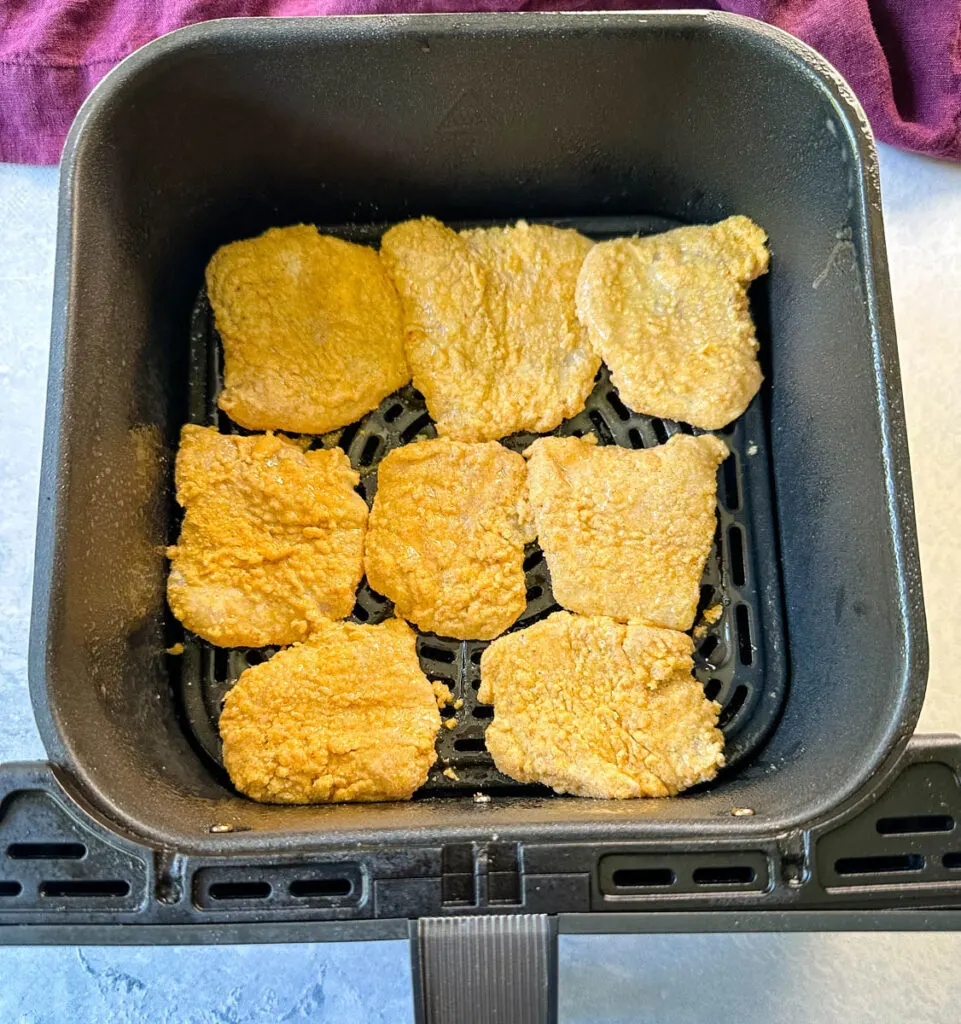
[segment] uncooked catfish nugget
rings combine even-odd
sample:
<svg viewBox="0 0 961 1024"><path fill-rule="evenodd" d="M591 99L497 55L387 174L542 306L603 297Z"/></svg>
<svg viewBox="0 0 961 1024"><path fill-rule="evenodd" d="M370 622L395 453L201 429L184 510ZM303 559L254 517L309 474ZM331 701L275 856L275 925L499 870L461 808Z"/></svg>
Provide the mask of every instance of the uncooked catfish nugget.
<svg viewBox="0 0 961 1024"><path fill-rule="evenodd" d="M427 631L462 639L490 639L500 634L516 620L527 604L523 563L525 542L533 540L524 492L526 468L523 458L495 442L469 444L442 438L404 446L391 452L378 467L378 488L370 518L365 561L368 581L373 588L394 601L397 613Z"/></svg>
<svg viewBox="0 0 961 1024"><path fill-rule="evenodd" d="M585 615L604 615L621 620L639 620L667 628L685 630L693 626L702 574L716 527L716 469L729 452L723 442L712 436L675 435L665 444L645 451L611 446L597 446L576 437L539 438L528 448L528 485L531 510L550 573L554 597L565 608Z"/></svg>
<svg viewBox="0 0 961 1024"><path fill-rule="evenodd" d="M320 624L309 641L279 652L266 662L247 669L227 695L220 721L224 764L236 789L260 802L295 804L408 799L425 781L436 756L434 743L441 721L434 693L417 660L414 632L398 619L381 625L369 626L344 622Z"/></svg>
<svg viewBox="0 0 961 1024"><path fill-rule="evenodd" d="M439 433L463 441L491 441L519 431L545 432L582 410L600 364L578 319L574 299L577 276L592 242L576 231L520 222L513 227L478 229L455 232L436 220L425 218L394 226L382 239L381 257L400 294L404 310L406 349L415 387L422 392Z"/></svg>
<svg viewBox="0 0 961 1024"><path fill-rule="evenodd" d="M637 624L620 624L609 618L588 618L559 611L542 621L494 641L482 655L479 700L494 705L494 717L486 733L486 744L498 769L521 783L544 783L560 793L599 798L663 797L713 778L723 762L723 735L716 727L720 706L705 697L701 685L691 676L693 643L686 634Z"/></svg>
<svg viewBox="0 0 961 1024"><path fill-rule="evenodd" d="M362 574L367 505L354 490L359 478L341 449L303 451L302 446L276 435L227 436L210 427L184 426L176 466L177 500L186 509L180 537L168 551L171 562L167 595L172 610L188 629L219 646L282 645L305 639L317 622L349 615Z"/></svg>
<svg viewBox="0 0 961 1024"><path fill-rule="evenodd" d="M207 291L224 349L224 386L218 404L237 423L252 430L279 429L302 433L322 433L352 423L410 380L403 345L400 301L374 249L320 234L310 225L271 229L260 237L235 242L219 249L206 268Z"/></svg>
<svg viewBox="0 0 961 1024"><path fill-rule="evenodd" d="M595 350L608 366L621 401L635 412L685 422L707 429L720 429L743 413L761 385L762 377L756 354L758 346L748 304L747 285L769 268L765 232L746 217L734 216L712 226L685 227L648 237L620 238L597 244L584 261L577 288L577 309Z"/></svg>

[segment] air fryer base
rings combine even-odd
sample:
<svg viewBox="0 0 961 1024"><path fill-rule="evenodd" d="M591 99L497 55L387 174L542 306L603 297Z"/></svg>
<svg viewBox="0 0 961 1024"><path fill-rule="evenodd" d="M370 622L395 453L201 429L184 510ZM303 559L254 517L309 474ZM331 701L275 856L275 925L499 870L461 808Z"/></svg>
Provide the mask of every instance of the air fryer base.
<svg viewBox="0 0 961 1024"><path fill-rule="evenodd" d="M475 1021L481 985L486 1006L502 1006L506 1020L552 1021L556 1011L556 939L559 934L737 931L930 930L961 928L961 738L916 736L859 797L825 818L790 832L763 832L742 841L706 838L690 842L518 843L487 838L438 845L356 846L314 857L279 851L260 856L231 852L232 834L211 823L222 849L217 856L188 855L143 843L89 808L70 775L45 762L0 764L0 944L187 944L411 939L416 996L421 1021ZM457 967L486 956L489 972L470 975ZM505 956L513 963L514 986L499 985Z"/></svg>
<svg viewBox="0 0 961 1024"><path fill-rule="evenodd" d="M896 928L913 907L916 922L953 923L961 906L961 850L952 844L961 811L961 740L910 738L923 700L927 649L874 149L859 106L831 67L792 38L745 19L703 14L474 16L207 23L142 49L108 77L80 112L65 153L30 660L33 705L51 764L10 766L0 771L0 935L7 941L284 941L295 938L415 938L417 987L428 1019L476 1020L482 1001L453 967L485 961L495 982L506 955L526 982L504 992L503 1020L550 1019L556 931L871 926L871 914ZM173 521L172 452L188 411L186 326L208 256L220 244L278 223L365 224L427 213L449 220L657 215L699 223L742 212L762 223L772 240L761 407L767 432L788 676L782 715L760 749L715 784L671 800L607 802L558 798L456 796L387 805L279 809L245 802L214 776L181 729L165 659L162 549Z"/></svg>

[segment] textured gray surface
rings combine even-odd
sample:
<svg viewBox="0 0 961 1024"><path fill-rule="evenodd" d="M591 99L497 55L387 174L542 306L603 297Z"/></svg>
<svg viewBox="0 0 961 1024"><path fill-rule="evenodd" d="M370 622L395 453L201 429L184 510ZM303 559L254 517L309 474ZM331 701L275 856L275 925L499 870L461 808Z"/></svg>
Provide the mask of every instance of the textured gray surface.
<svg viewBox="0 0 961 1024"><path fill-rule="evenodd" d="M52 295L56 213L56 173L53 169L0 166L0 708L0 761L41 758L44 752L35 728L26 685L26 659L36 515Z"/></svg>
<svg viewBox="0 0 961 1024"><path fill-rule="evenodd" d="M378 942L308 945L139 948L29 948L0 950L0 1021L21 1024L78 1024L162 1022L166 1024L277 1024L281 1022L331 1022L335 1024L402 1024L413 1020L410 991L409 955L406 943Z"/></svg>
<svg viewBox="0 0 961 1024"><path fill-rule="evenodd" d="M560 998L563 1022L618 1024L727 1024L869 1022L932 1024L957 1020L961 986L956 960L961 946L951 934L829 934L745 935L724 933L711 935L567 937L560 950Z"/></svg>
<svg viewBox="0 0 961 1024"><path fill-rule="evenodd" d="M941 1022L955 1020L961 995L961 935L568 936L561 939L561 1015L564 1022L653 1021L675 1024L705 1020L750 1022L832 1020ZM411 1020L409 958L405 943L179 948L0 948L0 1022L154 1021L235 1024L283 1021L400 1022ZM954 665L959 633L954 594L961 571L961 424L957 412L961 367L961 168L882 148L882 186L909 428L931 646L931 676L920 728L925 731L961 731L961 691ZM26 648L52 282L56 204L56 171L0 165L0 760L42 758L26 688Z"/></svg>

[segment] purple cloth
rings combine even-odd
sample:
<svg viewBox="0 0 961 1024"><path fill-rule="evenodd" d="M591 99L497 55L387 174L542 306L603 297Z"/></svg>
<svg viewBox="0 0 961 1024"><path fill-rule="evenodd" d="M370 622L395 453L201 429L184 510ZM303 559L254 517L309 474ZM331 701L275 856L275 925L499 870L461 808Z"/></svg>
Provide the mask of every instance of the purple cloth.
<svg viewBox="0 0 961 1024"><path fill-rule="evenodd" d="M57 163L67 131L84 97L114 64L151 39L186 24L228 16L288 16L348 14L600 9L615 10L707 8L751 16L786 29L818 50L846 76L865 108L877 136L884 141L934 156L961 160L961 1L952 0L681 0L419 0L0 0L0 162Z"/></svg>

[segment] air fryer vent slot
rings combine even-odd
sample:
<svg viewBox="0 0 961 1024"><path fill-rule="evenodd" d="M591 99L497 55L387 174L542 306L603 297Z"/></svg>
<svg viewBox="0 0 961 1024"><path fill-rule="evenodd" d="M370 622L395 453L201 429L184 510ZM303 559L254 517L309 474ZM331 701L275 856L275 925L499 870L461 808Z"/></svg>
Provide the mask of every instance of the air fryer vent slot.
<svg viewBox="0 0 961 1024"><path fill-rule="evenodd" d="M710 886L743 885L750 885L755 879L755 872L753 868L747 865L733 865L719 865L696 868L691 875L695 884Z"/></svg>
<svg viewBox="0 0 961 1024"><path fill-rule="evenodd" d="M232 868L228 865L202 867L194 875L192 885L194 903L198 909L208 911L255 911L268 906L279 911L304 911L342 910L361 906L366 900L366 885L363 870L356 864L327 864L267 865Z"/></svg>
<svg viewBox="0 0 961 1024"><path fill-rule="evenodd" d="M600 859L597 873L598 905L616 909L640 900L648 902L666 896L671 898L718 892L738 893L765 891L769 886L770 869L767 856L760 851L711 853L671 852L662 854L646 853L609 854Z"/></svg>
<svg viewBox="0 0 961 1024"><path fill-rule="evenodd" d="M29 843L13 843L7 849L7 856L13 860L78 860L86 856L87 850L82 843L49 843L31 842Z"/></svg>
<svg viewBox="0 0 961 1024"><path fill-rule="evenodd" d="M921 815L883 818L878 820L876 826L877 832L882 835L897 835L916 834L936 832L951 832L954 827L954 820L950 815Z"/></svg>
<svg viewBox="0 0 961 1024"><path fill-rule="evenodd" d="M130 892L130 884L123 880L111 880L83 879L81 880L49 880L41 882L39 890L41 897L54 898L118 898L127 896Z"/></svg>
<svg viewBox="0 0 961 1024"><path fill-rule="evenodd" d="M270 897L272 889L269 883L262 881L244 881L242 882L221 882L210 885L208 892L211 899L220 901L231 900L255 900L266 899Z"/></svg>
<svg viewBox="0 0 961 1024"><path fill-rule="evenodd" d="M925 866L925 860L923 856L916 854L888 854L845 858L841 858L836 861L834 866L837 874L842 876L865 875L874 875L921 871Z"/></svg>
<svg viewBox="0 0 961 1024"><path fill-rule="evenodd" d="M615 888L634 888L672 886L676 880L675 872L669 868L653 868L621 869L613 873L613 880Z"/></svg>
<svg viewBox="0 0 961 1024"><path fill-rule="evenodd" d="M334 896L349 896L353 891L353 882L347 878L317 878L315 879L299 879L292 882L289 887L290 894L296 898L311 899L327 898Z"/></svg>

